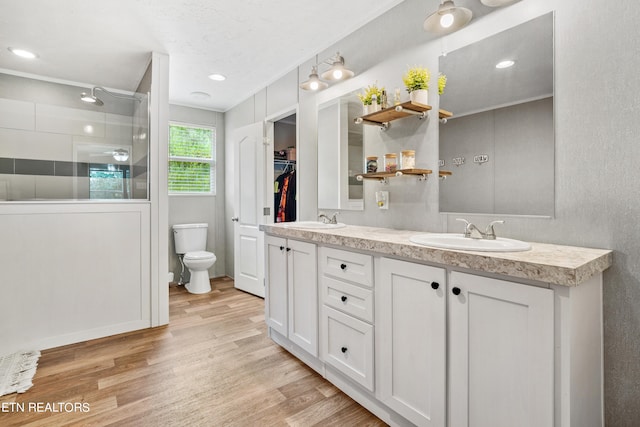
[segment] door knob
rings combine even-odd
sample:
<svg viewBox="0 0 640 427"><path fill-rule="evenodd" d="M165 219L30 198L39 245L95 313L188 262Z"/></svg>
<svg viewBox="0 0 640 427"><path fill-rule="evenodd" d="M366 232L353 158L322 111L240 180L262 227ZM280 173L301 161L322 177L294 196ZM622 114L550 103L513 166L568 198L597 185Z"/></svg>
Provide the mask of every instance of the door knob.
<svg viewBox="0 0 640 427"><path fill-rule="evenodd" d="M346 348L348 347L342 347L341 350L342 353L346 353L348 349Z"/></svg>
<svg viewBox="0 0 640 427"><path fill-rule="evenodd" d="M340 267L343 271L346 270L347 266L346 264L342 263L340 266Z"/></svg>
<svg viewBox="0 0 640 427"><path fill-rule="evenodd" d="M239 218L237 217L233 217L232 216L231 221L236 222L240 221L239 220Z"/></svg>
<svg viewBox="0 0 640 427"><path fill-rule="evenodd" d="M347 300L347 296L342 295L344 296L341 297L341 301L344 302L348 301Z"/></svg>
<svg viewBox="0 0 640 427"><path fill-rule="evenodd" d="M455 295L459 295L461 293L461 289L457 287L453 287L452 289L452 293Z"/></svg>
<svg viewBox="0 0 640 427"><path fill-rule="evenodd" d="M432 282L431 285L432 289L437 290L439 287L439 283L437 282Z"/></svg>

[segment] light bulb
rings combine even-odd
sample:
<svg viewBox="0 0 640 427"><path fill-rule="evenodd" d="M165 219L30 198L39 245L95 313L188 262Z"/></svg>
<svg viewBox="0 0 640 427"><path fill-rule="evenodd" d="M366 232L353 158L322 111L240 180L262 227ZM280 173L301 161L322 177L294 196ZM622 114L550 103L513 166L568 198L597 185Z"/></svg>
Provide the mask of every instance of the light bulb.
<svg viewBox="0 0 640 427"><path fill-rule="evenodd" d="M312 81L310 84L310 89L316 91L314 90L318 90L319 86L318 82L316 81Z"/></svg>
<svg viewBox="0 0 640 427"><path fill-rule="evenodd" d="M454 21L454 17L452 13L447 13L440 18L440 25L444 28L448 28L452 25Z"/></svg>
<svg viewBox="0 0 640 427"><path fill-rule="evenodd" d="M341 69L337 69L333 71L333 77L336 79L341 79L343 77L343 73Z"/></svg>

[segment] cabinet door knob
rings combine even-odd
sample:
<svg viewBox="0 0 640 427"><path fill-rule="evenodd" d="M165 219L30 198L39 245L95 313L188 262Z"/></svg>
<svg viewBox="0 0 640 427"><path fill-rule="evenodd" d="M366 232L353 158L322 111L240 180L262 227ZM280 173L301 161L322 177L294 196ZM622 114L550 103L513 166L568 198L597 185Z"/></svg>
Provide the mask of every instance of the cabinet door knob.
<svg viewBox="0 0 640 427"><path fill-rule="evenodd" d="M431 285L432 289L437 290L439 287L440 286L438 282L432 282Z"/></svg>
<svg viewBox="0 0 640 427"><path fill-rule="evenodd" d="M281 251L285 249L285 247L283 246L281 246L279 247Z"/></svg>
<svg viewBox="0 0 640 427"><path fill-rule="evenodd" d="M461 289L457 287L453 287L452 289L452 293L455 295L459 295L461 293Z"/></svg>
<svg viewBox="0 0 640 427"><path fill-rule="evenodd" d="M287 252L291 251L291 248L287 247L286 250Z"/></svg>
<svg viewBox="0 0 640 427"><path fill-rule="evenodd" d="M346 270L347 266L346 264L342 263L340 266L340 267L343 271Z"/></svg>
<svg viewBox="0 0 640 427"><path fill-rule="evenodd" d="M346 353L348 349L346 348L348 347L342 347L341 350L342 353Z"/></svg>
<svg viewBox="0 0 640 427"><path fill-rule="evenodd" d="M344 302L348 301L347 300L347 296L342 295L344 296L341 297L341 301Z"/></svg>

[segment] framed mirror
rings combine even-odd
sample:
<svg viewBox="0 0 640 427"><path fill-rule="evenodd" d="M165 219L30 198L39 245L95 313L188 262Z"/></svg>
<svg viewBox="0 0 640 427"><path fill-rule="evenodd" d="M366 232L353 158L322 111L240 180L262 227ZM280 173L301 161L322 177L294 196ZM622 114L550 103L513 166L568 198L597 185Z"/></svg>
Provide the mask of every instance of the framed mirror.
<svg viewBox="0 0 640 427"><path fill-rule="evenodd" d="M549 13L449 53L440 58L440 71L447 76L447 85L440 99L440 108L453 112L454 117L440 126L439 149L442 168L454 173L440 184L440 212L518 215L554 216L554 174L555 170L553 36L553 14Z"/></svg>
<svg viewBox="0 0 640 427"><path fill-rule="evenodd" d="M364 135L362 126L354 124L354 119L362 114L362 104L357 96L357 92L351 92L331 101L321 104L318 109L318 209L359 210L364 210L363 195L363 182L356 179L356 175L362 172L364 159L363 155Z"/></svg>

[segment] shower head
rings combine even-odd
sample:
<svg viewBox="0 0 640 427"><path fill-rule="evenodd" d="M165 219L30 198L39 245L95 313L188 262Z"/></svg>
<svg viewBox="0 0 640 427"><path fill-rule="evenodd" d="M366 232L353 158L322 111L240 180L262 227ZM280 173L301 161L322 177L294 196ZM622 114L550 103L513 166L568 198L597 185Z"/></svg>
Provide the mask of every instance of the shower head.
<svg viewBox="0 0 640 427"><path fill-rule="evenodd" d="M89 103L93 103L95 105L100 106L104 105L103 101L95 95L95 92L99 90L115 98L118 98L130 100L135 100L141 103L141 99L133 95L118 94L109 91L101 87L92 87L90 95L86 92L82 92L80 99L85 102Z"/></svg>
<svg viewBox="0 0 640 427"><path fill-rule="evenodd" d="M95 90L96 88L95 87L91 89L91 93L89 94L86 92L82 92L80 99L85 102L90 103L91 103L97 106L100 106L104 105L103 101L98 98L95 94Z"/></svg>

